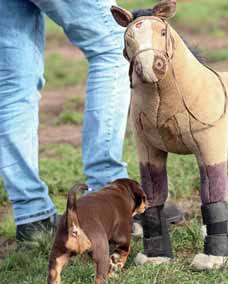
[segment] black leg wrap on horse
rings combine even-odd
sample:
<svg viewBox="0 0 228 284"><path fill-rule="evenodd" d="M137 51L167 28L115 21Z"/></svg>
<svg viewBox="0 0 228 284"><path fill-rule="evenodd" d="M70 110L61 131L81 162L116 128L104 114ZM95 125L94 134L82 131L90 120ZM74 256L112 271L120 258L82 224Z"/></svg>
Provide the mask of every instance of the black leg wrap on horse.
<svg viewBox="0 0 228 284"><path fill-rule="evenodd" d="M152 257L163 256L172 258L173 257L171 245L169 235L166 217L163 208L163 204L162 206L154 207L147 209L142 216L143 231L144 239L143 237L144 248L144 252L148 257Z"/></svg>
<svg viewBox="0 0 228 284"><path fill-rule="evenodd" d="M204 253L209 255L222 256L228 256L228 210L226 206L225 202L220 202L204 205L201 207L203 222L207 227L207 235L205 239L204 246Z"/></svg>

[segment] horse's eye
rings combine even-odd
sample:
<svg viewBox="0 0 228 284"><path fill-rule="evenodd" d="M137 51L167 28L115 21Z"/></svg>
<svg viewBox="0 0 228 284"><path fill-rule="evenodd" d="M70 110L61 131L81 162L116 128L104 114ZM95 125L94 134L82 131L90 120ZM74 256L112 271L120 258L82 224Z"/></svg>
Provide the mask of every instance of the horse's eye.
<svg viewBox="0 0 228 284"><path fill-rule="evenodd" d="M161 30L161 35L164 36L166 36L166 30L164 29Z"/></svg>

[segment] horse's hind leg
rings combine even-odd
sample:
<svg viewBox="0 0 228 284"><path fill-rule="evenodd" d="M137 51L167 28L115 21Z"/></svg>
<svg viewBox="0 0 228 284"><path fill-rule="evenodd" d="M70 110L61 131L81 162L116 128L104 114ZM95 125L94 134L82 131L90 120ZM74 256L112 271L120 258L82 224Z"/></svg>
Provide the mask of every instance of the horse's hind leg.
<svg viewBox="0 0 228 284"><path fill-rule="evenodd" d="M207 229L207 235L204 242L204 254L197 255L194 259L192 265L199 270L221 267L224 263L228 254L228 210L225 203L227 196L228 185L227 176L227 152L225 140L220 137L219 141L217 140L216 146L212 145L213 141L212 139L207 141L204 145L199 144L200 154L202 154L198 158L200 171L201 185L201 195L202 207L201 207L203 222ZM218 135L214 137L219 137L219 132Z"/></svg>
<svg viewBox="0 0 228 284"><path fill-rule="evenodd" d="M147 262L160 262L168 261L172 256L172 252L166 220L163 209L168 195L168 187L166 167L167 153L159 150L151 146L146 146L139 140L137 144L139 156L141 177L142 186L148 198L149 207L142 216L143 230L144 253L137 256L135 260L137 264L143 264Z"/></svg>

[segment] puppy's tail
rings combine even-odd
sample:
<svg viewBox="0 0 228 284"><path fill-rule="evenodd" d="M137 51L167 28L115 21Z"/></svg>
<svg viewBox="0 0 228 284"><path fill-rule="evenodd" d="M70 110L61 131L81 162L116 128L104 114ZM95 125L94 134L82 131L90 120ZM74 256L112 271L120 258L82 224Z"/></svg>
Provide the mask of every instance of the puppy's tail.
<svg viewBox="0 0 228 284"><path fill-rule="evenodd" d="M80 227L77 214L77 203L76 205L77 197L77 193L81 190L88 190L88 186L84 184L80 184L78 185L74 185L72 189L69 191L68 196L67 202L66 219L68 231L69 234L74 237L77 237L79 233L79 229Z"/></svg>

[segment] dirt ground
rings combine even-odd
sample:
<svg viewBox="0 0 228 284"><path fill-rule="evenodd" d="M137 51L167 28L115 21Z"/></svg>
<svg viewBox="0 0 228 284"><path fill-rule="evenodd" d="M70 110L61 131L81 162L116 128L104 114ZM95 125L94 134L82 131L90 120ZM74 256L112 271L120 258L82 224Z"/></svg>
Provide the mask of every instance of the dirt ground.
<svg viewBox="0 0 228 284"><path fill-rule="evenodd" d="M63 111L64 103L75 96L85 96L85 90L84 86L75 86L77 87L68 88L63 90L45 91L42 94L40 105L40 122L39 137L40 145L46 144L50 144L67 143L72 145L76 147L81 144L81 127L79 126L66 124L57 126L55 122L58 115Z"/></svg>

